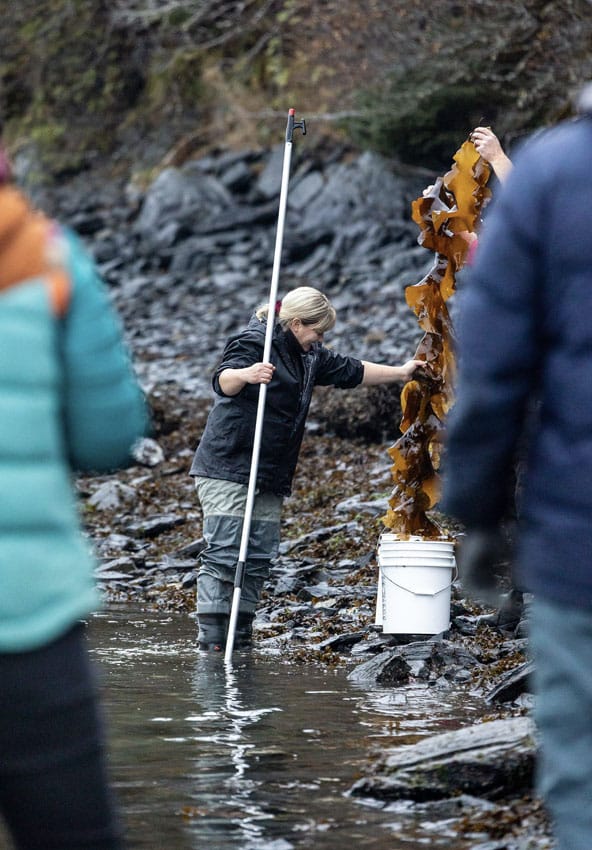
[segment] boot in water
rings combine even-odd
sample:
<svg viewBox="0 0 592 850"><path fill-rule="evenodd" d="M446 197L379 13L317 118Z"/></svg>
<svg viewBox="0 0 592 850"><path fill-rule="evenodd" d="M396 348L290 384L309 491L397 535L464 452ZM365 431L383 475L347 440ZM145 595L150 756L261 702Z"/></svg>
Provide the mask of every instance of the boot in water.
<svg viewBox="0 0 592 850"><path fill-rule="evenodd" d="M252 647L253 628L254 613L252 612L247 613L239 611L237 622L234 645L238 649L246 649Z"/></svg>
<svg viewBox="0 0 592 850"><path fill-rule="evenodd" d="M200 651L211 651L220 652L224 650L229 619L228 615L220 614L198 614L198 646Z"/></svg>

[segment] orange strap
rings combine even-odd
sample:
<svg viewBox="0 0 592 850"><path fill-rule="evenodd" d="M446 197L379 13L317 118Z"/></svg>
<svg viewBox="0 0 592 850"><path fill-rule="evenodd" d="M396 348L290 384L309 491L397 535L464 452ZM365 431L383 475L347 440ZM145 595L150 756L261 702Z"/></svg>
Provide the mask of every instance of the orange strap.
<svg viewBox="0 0 592 850"><path fill-rule="evenodd" d="M50 297L50 302L54 312L57 317L63 317L67 310L70 298L70 280L64 269L57 269L51 272L47 275Z"/></svg>

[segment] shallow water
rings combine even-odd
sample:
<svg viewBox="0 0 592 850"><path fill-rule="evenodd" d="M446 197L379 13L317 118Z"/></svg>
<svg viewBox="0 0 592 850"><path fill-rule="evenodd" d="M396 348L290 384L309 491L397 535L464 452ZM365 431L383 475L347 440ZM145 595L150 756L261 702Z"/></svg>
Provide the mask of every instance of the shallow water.
<svg viewBox="0 0 592 850"><path fill-rule="evenodd" d="M197 654L195 647L195 621L191 616L145 612L119 605L94 616L89 623L93 658L98 662L104 709L108 724L111 773L125 822L129 850L351 850L418 850L427 846L444 850L467 850L475 845L456 836L458 809L448 801L439 807L362 800L348 796L347 791L384 747L410 744L425 736L470 724L485 711L477 697L423 686L363 689L346 680L348 670L287 663L281 656L261 652L235 653L230 669L224 666L222 655ZM0 826L0 850L11 847Z"/></svg>
<svg viewBox="0 0 592 850"><path fill-rule="evenodd" d="M484 709L476 697L424 687L363 690L347 681L347 672L286 663L281 657L257 652L235 654L231 669L226 669L221 656L195 653L195 620L187 615L145 613L124 607L95 615L90 624L93 654L101 666L105 709L109 724L112 773L124 814L131 850L227 850L263 850L367 848L371 850L416 850L427 847L461 850L469 846L455 837L454 820L444 808L437 822L421 808L402 803L386 806L348 797L347 791L382 747L413 742L426 735L467 725Z"/></svg>

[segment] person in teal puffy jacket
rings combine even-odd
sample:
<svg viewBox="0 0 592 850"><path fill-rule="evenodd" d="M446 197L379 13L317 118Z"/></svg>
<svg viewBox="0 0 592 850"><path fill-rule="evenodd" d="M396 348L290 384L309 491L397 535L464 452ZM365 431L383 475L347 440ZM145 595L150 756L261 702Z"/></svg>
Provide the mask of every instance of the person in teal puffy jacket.
<svg viewBox="0 0 592 850"><path fill-rule="evenodd" d="M98 699L85 643L85 629L82 620L100 604L93 579L94 559L81 529L72 482L74 471L107 471L129 463L133 443L147 432L147 409L122 340L121 329L95 267L78 238L36 212L10 180L5 153L0 151L0 482L0 810L18 850L114 850L121 847L121 831L106 776Z"/></svg>

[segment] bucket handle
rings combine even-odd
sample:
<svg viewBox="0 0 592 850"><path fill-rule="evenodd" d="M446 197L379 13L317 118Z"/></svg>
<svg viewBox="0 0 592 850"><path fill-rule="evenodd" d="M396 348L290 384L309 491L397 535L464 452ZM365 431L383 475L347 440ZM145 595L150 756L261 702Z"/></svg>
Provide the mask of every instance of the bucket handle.
<svg viewBox="0 0 592 850"><path fill-rule="evenodd" d="M458 577L458 568L455 563L454 570L454 574L449 584L434 592L427 593L425 592L418 592L397 583L383 572L382 573L383 577L392 584L402 590L412 593L416 596L425 596L434 597L437 595L450 588L454 582Z"/></svg>

